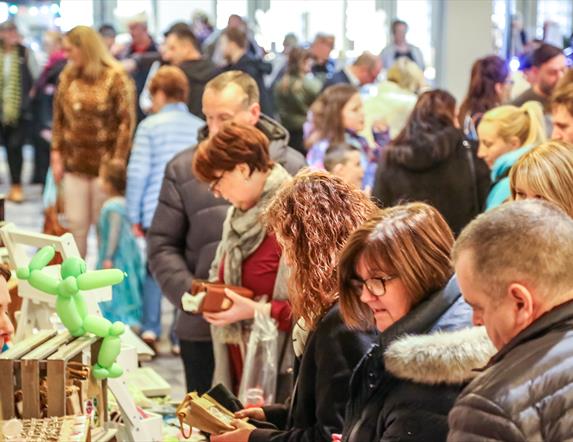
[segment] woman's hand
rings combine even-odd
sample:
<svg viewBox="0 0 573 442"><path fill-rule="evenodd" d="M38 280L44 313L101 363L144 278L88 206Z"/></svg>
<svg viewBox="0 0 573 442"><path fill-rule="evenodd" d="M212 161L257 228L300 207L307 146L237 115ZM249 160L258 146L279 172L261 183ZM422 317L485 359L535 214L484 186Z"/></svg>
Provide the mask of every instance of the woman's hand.
<svg viewBox="0 0 573 442"><path fill-rule="evenodd" d="M59 184L62 179L64 174L64 170L63 163L60 152L58 151L52 151L50 160L51 164L52 173L56 184Z"/></svg>
<svg viewBox="0 0 573 442"><path fill-rule="evenodd" d="M342 440L342 434L332 433L331 438L332 436L331 442L341 442Z"/></svg>
<svg viewBox="0 0 573 442"><path fill-rule="evenodd" d="M220 435L211 435L210 440L213 442L248 442L251 433L255 428L254 426L242 420L235 419L231 421L231 425L237 429Z"/></svg>
<svg viewBox="0 0 573 442"><path fill-rule="evenodd" d="M223 326L243 320L254 318L255 312L256 310L264 307L264 304L259 303L245 297L241 296L229 289L225 289L225 293L229 299L233 302L232 306L227 310L215 313L204 313L203 315L206 320L210 323L217 326Z"/></svg>
<svg viewBox="0 0 573 442"><path fill-rule="evenodd" d="M263 409L259 407L252 407L254 408L249 408L243 409L235 413L235 417L239 419L246 418L251 418L260 421L266 421L266 416Z"/></svg>

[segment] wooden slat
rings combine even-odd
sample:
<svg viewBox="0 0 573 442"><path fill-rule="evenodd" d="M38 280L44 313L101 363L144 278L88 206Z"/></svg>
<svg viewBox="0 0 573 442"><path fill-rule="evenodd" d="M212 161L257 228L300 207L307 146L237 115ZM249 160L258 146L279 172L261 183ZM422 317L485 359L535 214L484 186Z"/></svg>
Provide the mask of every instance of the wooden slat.
<svg viewBox="0 0 573 442"><path fill-rule="evenodd" d="M39 385L40 381L39 372L39 362L36 360L26 360L21 362L22 396L23 394L23 418L40 418L40 402Z"/></svg>
<svg viewBox="0 0 573 442"><path fill-rule="evenodd" d="M57 330L42 330L40 332L21 341L16 344L11 348L5 352L0 355L0 360L13 359L19 359L23 356L53 337L57 334Z"/></svg>
<svg viewBox="0 0 573 442"><path fill-rule="evenodd" d="M70 343L64 346L59 350L48 358L48 360L63 360L67 361L76 355L80 352L87 348L99 339L98 337L86 335L78 338Z"/></svg>
<svg viewBox="0 0 573 442"><path fill-rule="evenodd" d="M39 360L48 358L51 355L59 350L62 346L67 344L75 338L67 331L60 333L59 334L43 344L24 356L21 360L32 360L34 359Z"/></svg>
<svg viewBox="0 0 573 442"><path fill-rule="evenodd" d="M1 405L0 413L2 419L7 420L15 417L14 396L14 368L15 364L13 360L0 360L0 407Z"/></svg>
<svg viewBox="0 0 573 442"><path fill-rule="evenodd" d="M63 360L54 360L48 359L47 364L48 399L48 417L59 416L64 416L66 412L66 405L65 386L66 382L65 361Z"/></svg>

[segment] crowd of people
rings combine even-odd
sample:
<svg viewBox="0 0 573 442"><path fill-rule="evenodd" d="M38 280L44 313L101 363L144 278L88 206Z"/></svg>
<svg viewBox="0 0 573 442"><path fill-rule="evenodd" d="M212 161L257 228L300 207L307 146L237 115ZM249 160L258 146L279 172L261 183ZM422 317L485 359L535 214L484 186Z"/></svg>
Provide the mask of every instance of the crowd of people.
<svg viewBox="0 0 573 442"><path fill-rule="evenodd" d="M88 229L98 226L98 268L122 268L129 277L113 291L113 300L101 305L104 316L130 324L154 349L161 335L161 301L164 296L176 307L170 334L171 350L182 358L187 390L203 393L219 382L238 395L245 375L249 336L257 317L271 318L277 329L276 403L237 411L234 431L210 437L212 441L379 441L565 440L572 437L573 279L567 265L573 260L573 120L573 75L561 48L543 42L532 49L527 77L531 87L511 101L512 74L506 61L494 54L476 60L469 74L467 94L460 103L445 89L431 89L423 77L424 62L420 49L406 41L407 24L397 19L391 26L393 41L378 55L364 53L338 71L331 57L334 37L320 33L306 48L289 35L282 55L269 64L243 18L232 15L225 30L216 31L203 16L169 27L160 45L149 34L144 16L129 22L132 44L120 51L114 44L114 28L77 26L65 34L45 34L50 58L40 71L11 21L0 25L1 135L8 154L12 185L8 200L24 201L20 178L28 110L36 109L31 139L36 149L37 181L53 177L64 204L65 219L83 257L87 254ZM190 313L182 304L199 279L250 289L252 298L227 289L228 308L217 312ZM12 330L3 313L7 303L4 280L0 278L0 345ZM359 88L377 82L383 68L386 75L373 96L364 100ZM137 237L146 243L146 255L141 253Z"/></svg>

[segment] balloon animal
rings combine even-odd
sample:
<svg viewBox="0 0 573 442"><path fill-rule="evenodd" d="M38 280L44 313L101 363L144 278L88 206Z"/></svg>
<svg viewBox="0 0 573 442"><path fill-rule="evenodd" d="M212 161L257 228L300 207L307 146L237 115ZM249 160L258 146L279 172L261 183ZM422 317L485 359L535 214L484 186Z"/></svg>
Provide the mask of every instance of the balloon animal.
<svg viewBox="0 0 573 442"><path fill-rule="evenodd" d="M120 336L125 332L125 325L120 322L113 323L102 317L88 314L87 305L83 296L80 291L100 288L119 283L123 280L124 274L121 270L115 269L92 271L86 271L86 262L76 256L65 259L61 265L61 280L55 278L42 271L54 257L55 249L51 246L46 246L39 250L29 263L28 267L17 268L17 278L27 280L32 287L49 294L56 295L56 311L60 319L71 335L77 337L82 336L89 332L103 339L96 363L93 365L92 372L96 379L115 378L123 375L123 369L115 362L120 352L121 346Z"/></svg>

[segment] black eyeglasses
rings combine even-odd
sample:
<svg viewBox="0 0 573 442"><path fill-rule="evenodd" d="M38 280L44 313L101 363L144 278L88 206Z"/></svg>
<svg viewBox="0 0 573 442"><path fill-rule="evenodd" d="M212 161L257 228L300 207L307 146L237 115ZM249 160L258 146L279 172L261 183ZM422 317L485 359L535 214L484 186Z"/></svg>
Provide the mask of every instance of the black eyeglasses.
<svg viewBox="0 0 573 442"><path fill-rule="evenodd" d="M214 192L216 191L216 188L223 177L225 173L224 171L222 174L209 184L209 191Z"/></svg>
<svg viewBox="0 0 573 442"><path fill-rule="evenodd" d="M358 291L362 291L363 286L365 285L370 293L377 297L384 296L386 292L386 282L387 282L396 278L396 276L387 276L381 277L370 278L365 281L359 278L353 278L351 281L352 286Z"/></svg>

